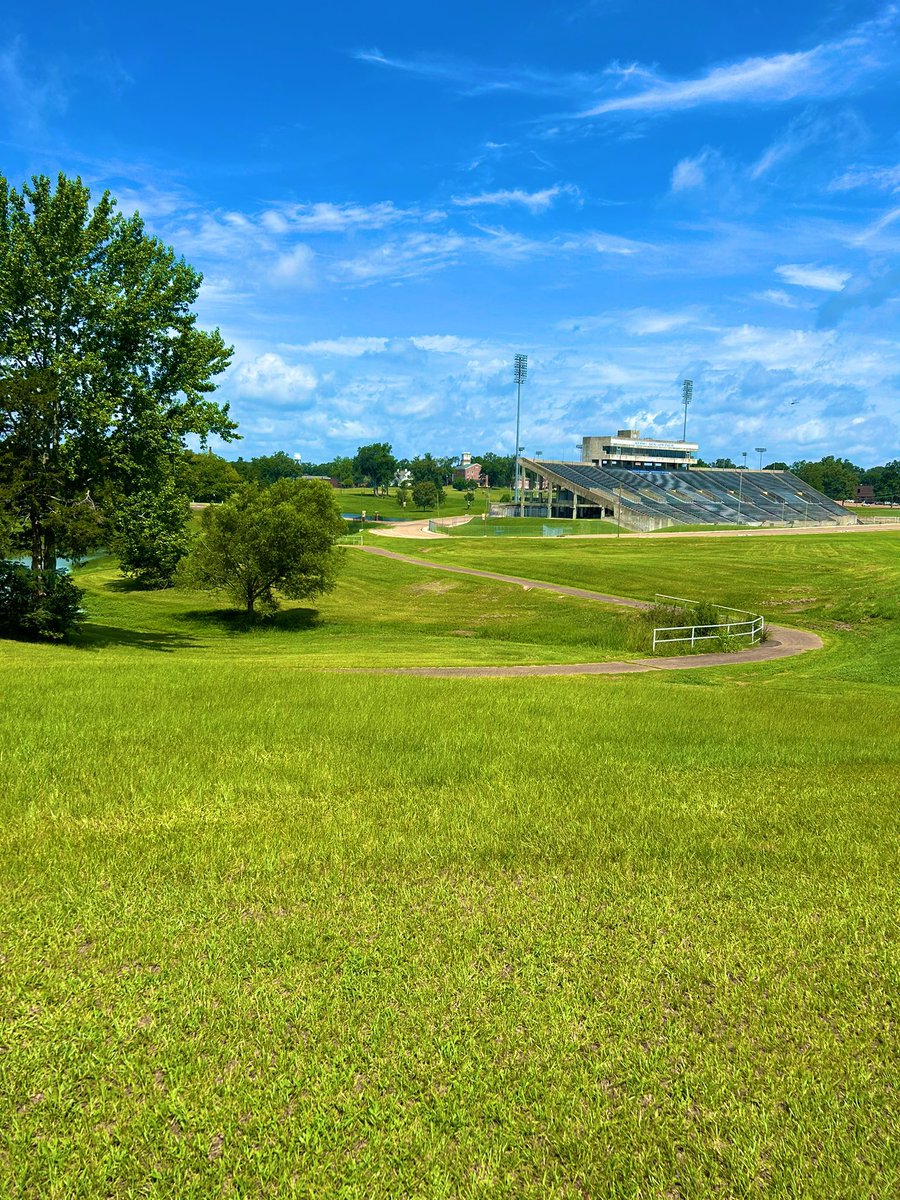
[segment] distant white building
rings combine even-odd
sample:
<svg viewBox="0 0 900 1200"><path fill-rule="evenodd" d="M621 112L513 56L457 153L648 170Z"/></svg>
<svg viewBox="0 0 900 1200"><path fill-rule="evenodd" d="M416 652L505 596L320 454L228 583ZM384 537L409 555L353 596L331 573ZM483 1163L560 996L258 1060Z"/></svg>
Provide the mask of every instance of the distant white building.
<svg viewBox="0 0 900 1200"><path fill-rule="evenodd" d="M603 467L662 469L674 469L692 467L696 462L695 454L700 445L683 441L665 441L641 437L639 430L619 430L616 435L582 438L581 462Z"/></svg>
<svg viewBox="0 0 900 1200"><path fill-rule="evenodd" d="M395 474L391 482L391 486L399 487L404 483L411 483L413 478L412 473L409 469L400 469Z"/></svg>

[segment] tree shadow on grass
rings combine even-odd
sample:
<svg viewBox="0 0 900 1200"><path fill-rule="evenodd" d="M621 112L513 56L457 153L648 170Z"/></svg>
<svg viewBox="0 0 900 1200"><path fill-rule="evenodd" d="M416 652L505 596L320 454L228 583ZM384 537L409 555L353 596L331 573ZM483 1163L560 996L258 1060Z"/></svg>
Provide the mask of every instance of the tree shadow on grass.
<svg viewBox="0 0 900 1200"><path fill-rule="evenodd" d="M170 653L176 650L198 648L201 644L188 635L175 632L162 632L125 629L109 625L86 622L80 628L69 644L74 648L89 651L121 646L152 651Z"/></svg>
<svg viewBox="0 0 900 1200"><path fill-rule="evenodd" d="M174 619L234 636L250 634L283 633L302 632L316 627L322 622L319 611L312 608L294 608L286 610L281 610L270 616L250 618L241 610L230 609L186 611L175 615Z"/></svg>

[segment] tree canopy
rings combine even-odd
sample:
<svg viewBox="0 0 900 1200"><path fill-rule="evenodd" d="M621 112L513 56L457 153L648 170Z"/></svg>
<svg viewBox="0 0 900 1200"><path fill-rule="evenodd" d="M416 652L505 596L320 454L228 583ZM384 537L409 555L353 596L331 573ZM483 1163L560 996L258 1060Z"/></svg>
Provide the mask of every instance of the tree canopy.
<svg viewBox="0 0 900 1200"><path fill-rule="evenodd" d="M340 559L334 541L347 530L328 484L319 481L281 479L267 488L244 484L222 505L204 510L200 533L181 569L182 581L216 592L224 592L251 617L259 610L271 613L279 608L278 594L295 600L310 597L334 588Z"/></svg>
<svg viewBox="0 0 900 1200"><path fill-rule="evenodd" d="M364 481L376 491L387 487L397 470L397 460L393 455L391 445L387 443L376 443L359 447L352 464L354 476Z"/></svg>
<svg viewBox="0 0 900 1200"><path fill-rule="evenodd" d="M180 460L178 472L178 485L190 501L205 503L221 503L240 486L242 479L232 463L211 452L197 453L187 450Z"/></svg>
<svg viewBox="0 0 900 1200"><path fill-rule="evenodd" d="M791 469L800 479L832 499L840 500L852 498L855 494L856 486L863 474L862 470L847 459L837 458L829 455L816 462L802 460L794 463Z"/></svg>
<svg viewBox="0 0 900 1200"><path fill-rule="evenodd" d="M198 330L193 310L203 277L160 241L146 234L140 215L122 216L107 191L93 205L88 187L60 173L54 188L45 176L36 176L17 191L0 175L0 506L4 520L26 531L34 570L54 569L58 553L77 554L96 542L122 497L156 489L163 478L170 477L188 435L234 437L237 430L226 409L211 400L215 377L227 368L231 353L218 332Z"/></svg>
<svg viewBox="0 0 900 1200"><path fill-rule="evenodd" d="M299 479L307 472L303 464L283 451L279 451L273 454L257 456L247 460L240 458L230 464L243 481L267 487L281 479Z"/></svg>

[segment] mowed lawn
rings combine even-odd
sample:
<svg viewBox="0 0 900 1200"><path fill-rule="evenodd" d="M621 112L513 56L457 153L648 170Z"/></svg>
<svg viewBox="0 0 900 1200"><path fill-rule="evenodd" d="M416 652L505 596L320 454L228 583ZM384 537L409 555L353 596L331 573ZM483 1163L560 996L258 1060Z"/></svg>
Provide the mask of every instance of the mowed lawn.
<svg viewBox="0 0 900 1200"><path fill-rule="evenodd" d="M418 623L422 656L512 649L522 662L541 636L554 653L571 649L556 613L571 602L570 629L588 629L580 603L509 589L467 580L451 591L409 591L446 578L348 551L347 578L314 617L288 615L274 630L243 634L198 597L117 590L106 564L88 571L90 627L80 648L1 645L0 772L4 843L0 860L0 1195L14 1197L659 1197L884 1197L897 1194L897 781L900 777L897 534L818 537L576 543L403 543L403 551L638 596L672 590L755 608L821 631L827 648L792 661L633 677L447 680L328 673L343 649L347 666L413 653ZM507 604L509 638L455 637L496 605Z"/></svg>

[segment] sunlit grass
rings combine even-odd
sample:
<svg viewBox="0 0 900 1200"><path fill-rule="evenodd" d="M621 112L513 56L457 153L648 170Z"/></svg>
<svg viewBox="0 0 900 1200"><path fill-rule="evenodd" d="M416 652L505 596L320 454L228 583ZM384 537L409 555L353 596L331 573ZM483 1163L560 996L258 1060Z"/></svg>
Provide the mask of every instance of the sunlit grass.
<svg viewBox="0 0 900 1200"><path fill-rule="evenodd" d="M333 653L297 645L327 635L300 620L248 635L209 613L209 599L115 590L102 563L91 578L91 629L83 647L0 646L0 766L3 843L0 859L0 1196L39 1198L267 1196L426 1197L885 1197L896 1193L896 813L900 712L895 676L898 538L883 534L836 539L736 540L735 559L716 559L698 543L630 542L631 559L539 542L492 546L477 564L642 596L675 589L752 606L822 629L827 649L786 662L637 677L467 681L330 674L303 668ZM327 620L359 622L344 644L351 663L370 653L411 652L418 615L424 652L487 605L496 585L465 581L450 591L407 590L450 578L351 552L344 584L318 607ZM507 587L505 604L564 650L563 626L528 593ZM440 542L426 551L459 562L465 542ZM483 639L445 639L469 656Z"/></svg>

